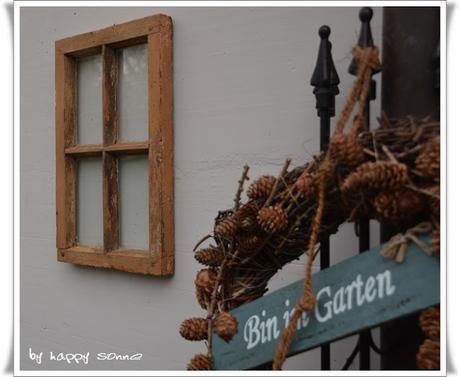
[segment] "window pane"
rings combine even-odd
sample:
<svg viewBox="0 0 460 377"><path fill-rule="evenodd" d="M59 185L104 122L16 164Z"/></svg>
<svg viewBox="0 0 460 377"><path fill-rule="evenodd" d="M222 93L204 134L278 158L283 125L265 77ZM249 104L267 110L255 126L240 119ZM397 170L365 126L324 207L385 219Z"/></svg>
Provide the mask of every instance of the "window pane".
<svg viewBox="0 0 460 377"><path fill-rule="evenodd" d="M98 144L102 143L102 60L100 54L79 59L77 66L77 94L78 144Z"/></svg>
<svg viewBox="0 0 460 377"><path fill-rule="evenodd" d="M149 241L148 232L149 224L148 177L148 160L147 156L128 156L120 158L119 165L120 214L120 246L123 248L130 248L147 250L149 247Z"/></svg>
<svg viewBox="0 0 460 377"><path fill-rule="evenodd" d="M143 44L124 48L119 50L119 74L118 95L119 101L118 105L119 139L123 141L136 141L148 139L148 112L147 101L148 93L147 44Z"/></svg>
<svg viewBox="0 0 460 377"><path fill-rule="evenodd" d="M78 164L78 182L77 215L77 235L78 243L82 245L95 246L103 246L103 212L102 179L102 162L101 158L86 158L80 160Z"/></svg>

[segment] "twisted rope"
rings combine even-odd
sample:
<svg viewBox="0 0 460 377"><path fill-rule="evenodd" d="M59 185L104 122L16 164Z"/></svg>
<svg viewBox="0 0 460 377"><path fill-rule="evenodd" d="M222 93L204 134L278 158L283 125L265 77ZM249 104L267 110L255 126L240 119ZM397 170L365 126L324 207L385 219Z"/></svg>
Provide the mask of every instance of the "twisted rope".
<svg viewBox="0 0 460 377"><path fill-rule="evenodd" d="M352 51L353 56L357 59L359 63L356 77L344 107L339 116L334 133L334 136L343 132L354 108L356 102L359 101L359 109L358 113L363 116L369 88L369 84L372 76L373 70L379 66L379 51L377 47L366 47L366 48L355 46Z"/></svg>
<svg viewBox="0 0 460 377"><path fill-rule="evenodd" d="M293 314L287 327L284 331L275 353L272 368L274 370L281 370L283 364L285 360L296 329L297 322L304 311L312 310L316 303L316 299L312 285L312 269L315 253L315 247L317 243L324 210L325 200L325 188L327 180L333 172L334 167L331 161L331 155L329 147L319 169L318 204L312 224L310 236L307 249L307 261L305 269L304 288L303 296L299 300L296 305ZM371 78L374 69L379 66L378 51L376 47L363 48L356 45L352 50L354 57L359 61L357 76L348 97L344 108L341 113L335 129L334 136L342 134L357 101L359 102L358 117L358 123L362 123ZM352 128L352 134L356 137L361 125Z"/></svg>

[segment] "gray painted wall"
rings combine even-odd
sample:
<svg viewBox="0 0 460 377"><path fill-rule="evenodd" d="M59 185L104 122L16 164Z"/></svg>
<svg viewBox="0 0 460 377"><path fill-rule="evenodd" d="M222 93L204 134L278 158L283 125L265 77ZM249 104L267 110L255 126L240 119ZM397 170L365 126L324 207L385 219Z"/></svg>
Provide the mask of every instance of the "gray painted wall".
<svg viewBox="0 0 460 377"><path fill-rule="evenodd" d="M359 29L358 8L54 8L22 8L20 33L21 149L20 162L21 196L20 357L22 369L183 369L193 354L204 351L204 344L187 342L179 337L178 326L183 319L204 314L195 301L193 279L200 266L193 260L192 247L199 238L210 230L217 210L230 207L243 164L249 163L251 179L267 172L277 174L285 158L290 157L295 165L302 163L318 151L319 131L309 79L315 64L319 39L316 31L323 23L332 26L333 55L342 82L337 100L337 111L341 109L353 79L346 72ZM172 16L174 23L174 106L176 271L174 278L162 279L120 272L80 267L56 262L55 246L54 40L160 12ZM332 259L335 264L355 253L358 245L351 224L346 224L332 239ZM303 277L304 263L303 258L285 267L269 284L272 290ZM50 352L91 352L88 366L47 361ZM320 362L318 349L287 360L286 369L319 369ZM354 345L355 338L333 343L333 368L340 368ZM115 352L119 354L143 353L142 361L120 362L94 361L98 352ZM380 46L382 15L381 9L375 9L373 28L375 41ZM34 352L45 352L40 366L29 358L29 347ZM372 224L372 245L377 243L376 224ZM372 106L373 119L380 109L377 103ZM378 368L378 360L373 355L373 366Z"/></svg>

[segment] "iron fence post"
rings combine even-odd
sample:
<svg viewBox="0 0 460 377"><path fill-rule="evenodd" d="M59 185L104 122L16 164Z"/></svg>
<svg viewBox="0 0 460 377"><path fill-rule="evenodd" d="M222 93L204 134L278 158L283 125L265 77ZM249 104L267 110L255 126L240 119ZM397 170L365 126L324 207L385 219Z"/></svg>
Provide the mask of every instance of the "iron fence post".
<svg viewBox="0 0 460 377"><path fill-rule="evenodd" d="M335 97L339 92L338 85L340 81L333 62L331 51L332 45L329 40L330 30L328 26L324 25L319 28L320 43L317 61L310 83L314 88L313 92L316 98L316 105L317 113L320 119L320 145L321 151L325 151L328 145L330 136L330 118L335 116ZM330 248L329 237L322 237L320 240L320 265L321 269L329 268L330 263ZM321 346L321 370L330 370L330 343Z"/></svg>

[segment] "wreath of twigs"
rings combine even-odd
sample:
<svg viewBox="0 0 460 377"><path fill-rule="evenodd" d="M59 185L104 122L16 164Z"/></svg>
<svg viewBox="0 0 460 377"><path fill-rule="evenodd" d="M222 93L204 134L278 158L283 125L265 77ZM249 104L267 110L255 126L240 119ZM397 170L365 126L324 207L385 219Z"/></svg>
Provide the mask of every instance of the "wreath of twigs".
<svg viewBox="0 0 460 377"><path fill-rule="evenodd" d="M228 342L238 330L238 323L229 311L262 296L267 290L267 285L272 276L285 265L307 253L304 292L280 341L273 359L273 369L281 369L287 354L298 319L304 311L313 309L316 301L312 286L312 264L316 254L319 237L334 234L342 223L362 219L390 220L403 233L386 248L386 255L402 263L404 244L418 239L417 234L433 229L433 244L423 246L426 253L439 255L439 192L440 153L439 123L429 118L417 119L409 116L402 119L389 119L383 114L379 120L380 127L373 131L362 131L365 104L373 68L379 64L377 48L365 48L355 47L352 52L359 62L359 70L346 104L337 122L335 131L327 150L303 165L290 169L290 159L286 161L277 177L266 175L254 180L246 191L248 200L242 204L241 195L248 177L249 166L244 167L231 210L220 211L215 220L213 232L202 238L194 248L195 258L208 267L198 272L195 281L197 301L207 313L206 318L190 318L181 323L180 333L187 340L206 340L208 353L195 355L187 366L189 370L212 370L212 331ZM421 347L417 359L420 368L439 368L439 320L437 344L432 335ZM343 132L356 104L358 108L349 135ZM204 242L210 240L208 247L199 249ZM419 362L428 358L429 362Z"/></svg>

